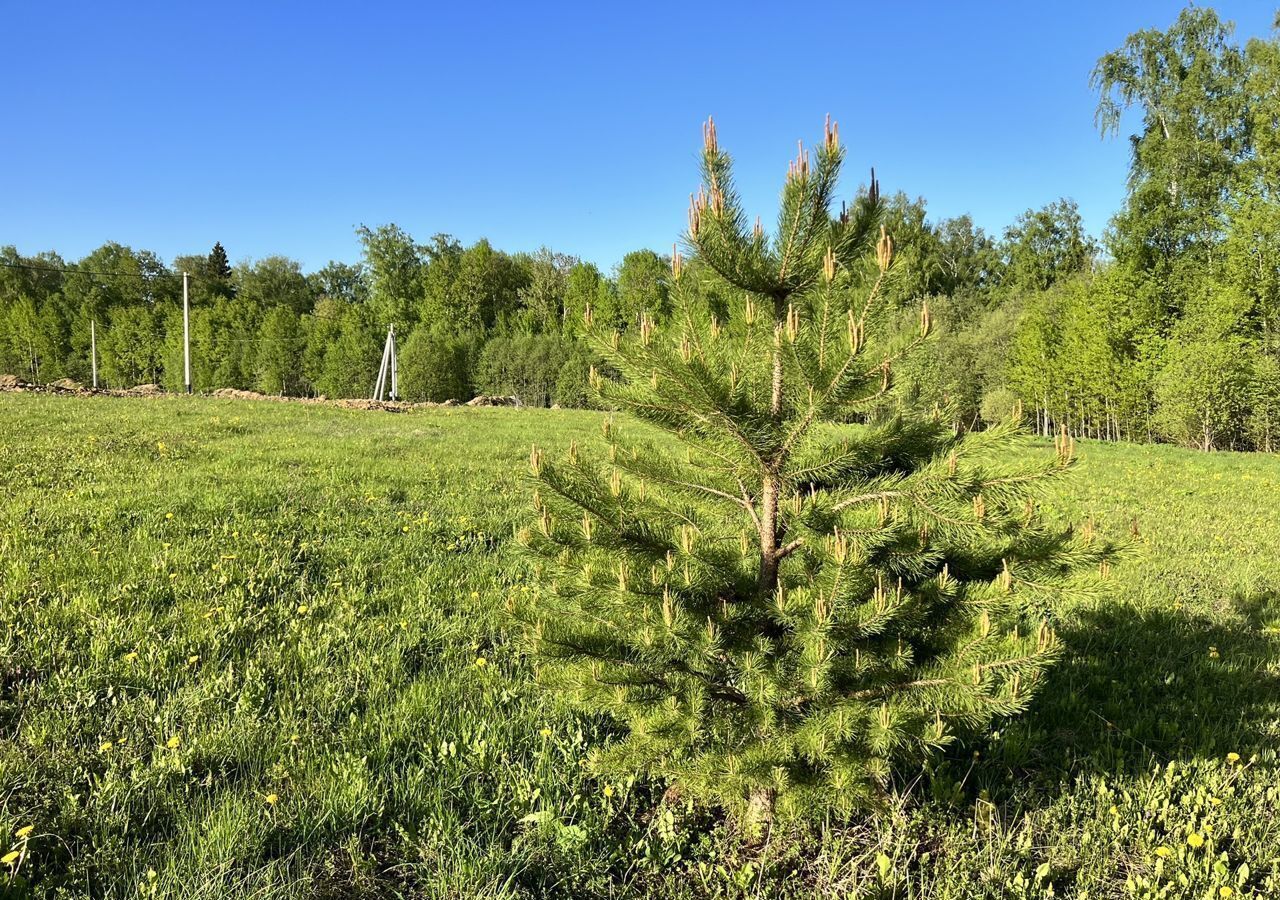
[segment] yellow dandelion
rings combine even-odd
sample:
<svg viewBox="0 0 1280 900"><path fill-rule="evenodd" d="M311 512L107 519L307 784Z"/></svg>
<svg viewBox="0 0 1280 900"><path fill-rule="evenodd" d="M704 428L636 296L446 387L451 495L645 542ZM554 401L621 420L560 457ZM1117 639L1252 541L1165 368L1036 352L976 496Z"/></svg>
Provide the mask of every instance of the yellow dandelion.
<svg viewBox="0 0 1280 900"><path fill-rule="evenodd" d="M274 793L270 793L265 798L265 802L269 805L273 806L278 803L279 799L278 795Z"/></svg>
<svg viewBox="0 0 1280 900"><path fill-rule="evenodd" d="M1234 892L1232 888L1228 886L1223 886L1219 888L1219 896L1223 898L1228 898L1233 896Z"/></svg>
<svg viewBox="0 0 1280 900"><path fill-rule="evenodd" d="M1226 755L1226 759L1228 763L1233 765L1239 762L1240 758L1241 758L1239 754L1235 752L1231 752Z"/></svg>
<svg viewBox="0 0 1280 900"><path fill-rule="evenodd" d="M0 857L0 863L11 866L18 860L21 854L20 851L14 850L9 852L2 857Z"/></svg>
<svg viewBox="0 0 1280 900"><path fill-rule="evenodd" d="M545 738L550 737L552 733L551 729L547 728L541 728L540 735Z"/></svg>
<svg viewBox="0 0 1280 900"><path fill-rule="evenodd" d="M175 735L169 738L166 744L168 749L178 749L181 745L181 738Z"/></svg>
<svg viewBox="0 0 1280 900"><path fill-rule="evenodd" d="M106 741L101 743L99 749L100 752L104 753L108 752L113 749L113 743L110 741Z"/></svg>
<svg viewBox="0 0 1280 900"><path fill-rule="evenodd" d="M1199 848L1203 846L1205 842L1205 838L1199 832L1194 832L1187 836L1187 843L1193 848Z"/></svg>
<svg viewBox="0 0 1280 900"><path fill-rule="evenodd" d="M478 657L475 661L475 666L481 668L485 667L488 663L487 659L483 657Z"/></svg>
<svg viewBox="0 0 1280 900"><path fill-rule="evenodd" d="M1223 801L1220 798L1214 797L1210 799L1211 805L1216 807L1221 806Z"/></svg>
<svg viewBox="0 0 1280 900"><path fill-rule="evenodd" d="M305 615L308 611L310 607L306 604L302 604L297 607L297 613L300 615Z"/></svg>
<svg viewBox="0 0 1280 900"><path fill-rule="evenodd" d="M166 519L171 521L174 517L174 513L170 512L166 514Z"/></svg>
<svg viewBox="0 0 1280 900"><path fill-rule="evenodd" d="M34 830L34 824L29 824L16 830L15 835L16 838L21 839L26 838L31 835Z"/></svg>
<svg viewBox="0 0 1280 900"><path fill-rule="evenodd" d="M603 795L607 798L611 798L614 794L614 788L610 785L605 785L603 789Z"/></svg>
<svg viewBox="0 0 1280 900"><path fill-rule="evenodd" d="M1163 859L1171 856L1173 851L1168 846L1160 846L1154 851L1156 856Z"/></svg>
<svg viewBox="0 0 1280 900"><path fill-rule="evenodd" d="M410 527L408 525L404 525L401 529L403 533L407 533L410 531Z"/></svg>
<svg viewBox="0 0 1280 900"><path fill-rule="evenodd" d="M199 662L201 656L197 655L190 655L187 661L188 665L193 665Z"/></svg>
<svg viewBox="0 0 1280 900"><path fill-rule="evenodd" d="M122 657L124 661L129 662L136 660L138 654L135 650L127 653Z"/></svg>

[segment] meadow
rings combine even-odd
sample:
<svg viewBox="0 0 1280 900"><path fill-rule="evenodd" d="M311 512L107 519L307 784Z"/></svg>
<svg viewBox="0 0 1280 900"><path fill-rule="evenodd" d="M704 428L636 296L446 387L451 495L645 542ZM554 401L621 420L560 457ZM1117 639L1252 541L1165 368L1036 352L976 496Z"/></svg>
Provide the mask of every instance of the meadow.
<svg viewBox="0 0 1280 900"><path fill-rule="evenodd" d="M596 780L583 764L587 749L612 739L611 724L558 710L529 683L529 665L507 627L503 609L535 576L513 543L513 525L528 520L528 446L598 445L601 415L585 411L436 409L394 415L325 406L177 397L149 400L0 395L0 895L19 897L1088 897L1280 897L1280 457L1082 442L1080 471L1044 499L1053 515L1133 539L1133 554L1110 574L1107 596L1054 610L1067 652L1029 713L897 780L881 815L777 835L762 848L742 845L714 814L663 799L663 786Z"/></svg>

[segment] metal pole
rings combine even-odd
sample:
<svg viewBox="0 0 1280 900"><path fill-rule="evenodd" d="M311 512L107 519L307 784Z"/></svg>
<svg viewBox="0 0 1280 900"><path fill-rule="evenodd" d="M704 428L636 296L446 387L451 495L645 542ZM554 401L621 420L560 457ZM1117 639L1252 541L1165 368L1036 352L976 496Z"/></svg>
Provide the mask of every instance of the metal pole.
<svg viewBox="0 0 1280 900"><path fill-rule="evenodd" d="M189 304L189 274L183 271L183 313L184 335L184 384L186 394L192 394L191 362L190 357L190 327Z"/></svg>
<svg viewBox="0 0 1280 900"><path fill-rule="evenodd" d="M92 385L95 390L98 388L98 380L96 358L96 322L91 319L91 359Z"/></svg>

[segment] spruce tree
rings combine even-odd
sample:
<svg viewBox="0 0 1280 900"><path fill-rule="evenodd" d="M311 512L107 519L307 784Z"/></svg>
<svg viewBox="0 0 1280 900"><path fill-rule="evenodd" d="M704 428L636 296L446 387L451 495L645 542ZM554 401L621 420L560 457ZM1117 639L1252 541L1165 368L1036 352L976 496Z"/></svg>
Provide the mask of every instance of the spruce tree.
<svg viewBox="0 0 1280 900"><path fill-rule="evenodd" d="M1111 552L1102 542L1044 524L1031 497L1038 484L1071 468L1074 447L1064 436L1055 453L1033 451L1012 421L984 432L958 435L934 416L867 421L867 410L884 407L897 362L927 338L927 308L910 336L894 336L883 326L886 288L893 275L893 241L881 226L882 203L876 182L833 213L844 150L830 121L821 145L790 162L775 232L748 226L712 122L707 121L702 159L702 188L692 201L686 243L700 265L673 256L671 290L675 311L672 326L660 333L647 316L627 338L586 320L587 332L616 380L591 372L600 403L657 428L657 435L624 441L611 419L603 425L608 457L594 459L575 445L559 461L531 451L536 521L519 535L541 566L540 586L516 612L528 630L540 680L584 710L610 714L625 726L625 736L592 756L601 773L655 777L704 802L726 806L751 833L773 818L831 810L843 814L877 804L896 762L915 763L960 736L1024 709L1061 647L1045 617L1064 590L1087 589ZM708 288L742 299L726 322L710 317L697 298Z"/></svg>
<svg viewBox="0 0 1280 900"><path fill-rule="evenodd" d="M220 242L216 242L208 257L208 272L210 277L220 282L228 282L232 272L226 251Z"/></svg>

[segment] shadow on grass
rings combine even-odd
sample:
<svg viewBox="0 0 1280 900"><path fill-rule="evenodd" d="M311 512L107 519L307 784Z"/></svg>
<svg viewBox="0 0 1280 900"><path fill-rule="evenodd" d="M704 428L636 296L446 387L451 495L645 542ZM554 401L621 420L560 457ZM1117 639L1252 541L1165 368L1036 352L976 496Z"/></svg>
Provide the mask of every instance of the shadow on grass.
<svg viewBox="0 0 1280 900"><path fill-rule="evenodd" d="M1280 620L1280 594L1270 593L1234 599L1234 609L1215 619L1191 611L1142 609L1123 604L1079 611L1058 627L1066 650L1028 711L979 748L977 763L956 754L944 765L952 772L972 766L969 785L996 795L1038 786L1054 792L1063 780L1094 772L1132 772L1172 760L1218 757L1233 751L1244 755L1274 743L1280 724L1280 680L1271 664L1280 656L1280 641L1272 631Z"/></svg>

